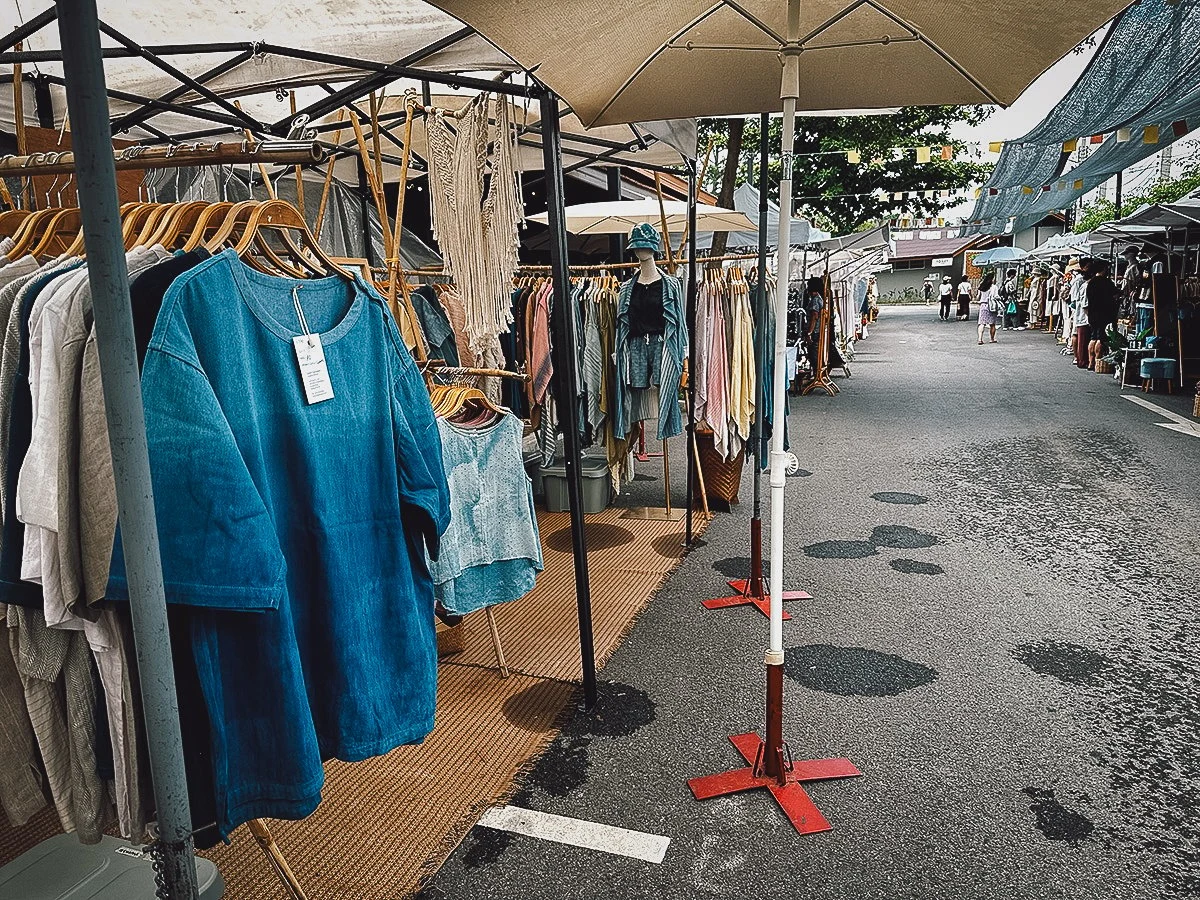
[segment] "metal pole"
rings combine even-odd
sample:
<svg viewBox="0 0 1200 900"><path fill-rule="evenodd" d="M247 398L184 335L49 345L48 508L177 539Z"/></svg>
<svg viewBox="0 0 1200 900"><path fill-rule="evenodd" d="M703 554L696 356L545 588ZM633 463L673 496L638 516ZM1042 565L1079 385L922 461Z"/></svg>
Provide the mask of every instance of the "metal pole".
<svg viewBox="0 0 1200 900"><path fill-rule="evenodd" d="M576 312L570 298L570 282L565 221L565 211L558 98L546 89L539 99L541 120L543 124L543 149L553 290L551 320L553 340L556 397L566 450L565 465L571 524L585 709L593 709L597 699L596 671L581 476L581 452L578 419Z"/></svg>
<svg viewBox="0 0 1200 900"><path fill-rule="evenodd" d="M758 292L755 299L754 317L755 355L755 400L756 408L751 435L755 463L753 477L753 512L751 522L751 564L749 592L754 596L763 596L762 572L761 476L762 472L762 428L765 411L763 392L767 356L766 331L768 308L767 304L768 202L769 130L769 114L760 114L760 135L758 185L759 189ZM785 265L786 261L781 254L779 265Z"/></svg>
<svg viewBox="0 0 1200 900"><path fill-rule="evenodd" d="M782 731L783 677L784 650L783 645L783 541L786 470L787 462L784 446L786 390L788 265L792 208L795 120L799 88L799 46L800 2L788 0L787 43L783 51L783 75L781 89L783 104L782 177L780 181L777 289L773 398L773 426L771 440L771 544L769 590L769 644L765 657L767 673L766 734L763 758L764 774L783 781L786 777Z"/></svg>
<svg viewBox="0 0 1200 900"><path fill-rule="evenodd" d="M618 165L606 168L608 199L614 201L619 201L623 199L622 192L621 169ZM618 263L622 261L624 256L624 236L615 233L609 237L609 262Z"/></svg>
<svg viewBox="0 0 1200 900"><path fill-rule="evenodd" d="M693 513L695 484L697 473L695 460L697 456L695 426L695 375L697 367L696 329L697 285L697 242L696 238L698 187L698 176L696 160L692 159L689 164L688 183L688 269L686 325L689 344L689 374L687 391L688 411L686 446L687 460L686 513L685 546L691 547L694 539ZM666 239L669 245L670 238L667 234Z"/></svg>
<svg viewBox="0 0 1200 900"><path fill-rule="evenodd" d="M1123 194L1123 171L1116 172L1115 191L1115 219L1120 220L1122 216Z"/></svg>
<svg viewBox="0 0 1200 900"><path fill-rule="evenodd" d="M174 900L196 900L198 893L185 771L142 402L119 211L116 178L95 0L56 0L77 178L114 472L147 739L168 896Z"/></svg>

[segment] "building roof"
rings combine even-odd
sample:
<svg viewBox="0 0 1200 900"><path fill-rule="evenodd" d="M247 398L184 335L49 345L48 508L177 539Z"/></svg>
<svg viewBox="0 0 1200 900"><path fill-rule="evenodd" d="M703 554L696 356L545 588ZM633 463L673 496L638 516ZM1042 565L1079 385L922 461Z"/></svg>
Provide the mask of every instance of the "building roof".
<svg viewBox="0 0 1200 900"><path fill-rule="evenodd" d="M890 255L891 260L905 260L928 259L943 257L953 257L979 242L980 235L961 235L958 228L929 228L931 229L893 230L891 235L895 249Z"/></svg>

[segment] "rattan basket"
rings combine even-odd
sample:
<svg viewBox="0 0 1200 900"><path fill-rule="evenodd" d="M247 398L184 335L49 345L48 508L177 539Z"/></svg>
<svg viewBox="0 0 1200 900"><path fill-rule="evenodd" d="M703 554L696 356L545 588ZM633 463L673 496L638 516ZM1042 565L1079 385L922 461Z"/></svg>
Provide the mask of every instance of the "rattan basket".
<svg viewBox="0 0 1200 900"><path fill-rule="evenodd" d="M1095 367L1095 372L1102 374L1114 374L1114 367L1112 363L1103 359L1097 359Z"/></svg>
<svg viewBox="0 0 1200 900"><path fill-rule="evenodd" d="M714 446L712 432L697 429L696 439L700 460L700 469L704 479L704 486L710 502L715 499L731 506L739 502L738 494L745 460L745 451L744 447L735 455L723 460Z"/></svg>
<svg viewBox="0 0 1200 900"><path fill-rule="evenodd" d="M466 638L467 626L463 623L453 627L446 626L439 621L436 625L437 652L439 657L458 654L466 650Z"/></svg>

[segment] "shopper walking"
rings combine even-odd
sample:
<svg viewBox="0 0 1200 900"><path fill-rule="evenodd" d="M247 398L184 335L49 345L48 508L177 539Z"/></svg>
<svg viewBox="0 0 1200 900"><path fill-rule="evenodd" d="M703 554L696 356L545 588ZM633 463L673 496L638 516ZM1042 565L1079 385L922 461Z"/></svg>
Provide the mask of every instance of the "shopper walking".
<svg viewBox="0 0 1200 900"><path fill-rule="evenodd" d="M1108 330L1115 325L1119 307L1119 292L1110 274L1110 264L1105 260L1096 260L1092 265L1093 273L1087 284L1087 305L1089 320L1091 327L1091 339L1088 351L1088 367L1095 370L1100 359L1106 354Z"/></svg>
<svg viewBox="0 0 1200 900"><path fill-rule="evenodd" d="M1092 333L1090 323L1088 291L1088 283L1091 278L1091 259L1087 258L1080 261L1080 278L1072 284L1072 295L1075 301L1074 315L1075 333L1074 355L1077 368L1089 368L1089 351Z"/></svg>
<svg viewBox="0 0 1200 900"><path fill-rule="evenodd" d="M972 286L965 273L957 287L957 303L956 320L968 320Z"/></svg>
<svg viewBox="0 0 1200 900"><path fill-rule="evenodd" d="M1001 320L1003 307L998 288L995 284L995 278L993 273L988 273L981 282L978 294L979 309L978 318L978 343L983 345L985 329L990 330L990 343L996 343L996 331L997 325Z"/></svg>
<svg viewBox="0 0 1200 900"><path fill-rule="evenodd" d="M923 295L926 306L931 306L934 290L934 275L927 275L923 282Z"/></svg>
<svg viewBox="0 0 1200 900"><path fill-rule="evenodd" d="M1003 305L1003 326L1005 330L1014 330L1019 323L1018 302L1019 291L1017 279L1017 271L1013 269L1008 269L1001 286L1000 294Z"/></svg>
<svg viewBox="0 0 1200 900"><path fill-rule="evenodd" d="M953 284L949 275L943 277L941 284L939 286L939 301L940 305L939 316L941 320L946 321L950 320L953 289Z"/></svg>

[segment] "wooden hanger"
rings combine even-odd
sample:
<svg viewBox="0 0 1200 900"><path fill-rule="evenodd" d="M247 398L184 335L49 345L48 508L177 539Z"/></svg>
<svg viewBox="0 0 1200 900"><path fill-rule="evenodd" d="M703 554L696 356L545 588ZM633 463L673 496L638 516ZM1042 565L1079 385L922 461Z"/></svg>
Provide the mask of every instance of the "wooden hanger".
<svg viewBox="0 0 1200 900"><path fill-rule="evenodd" d="M37 244L30 250L30 254L36 257L40 257L51 252L57 242L63 250L73 245L74 239L80 232L82 227L80 210L76 208L59 210L47 223Z"/></svg>
<svg viewBox="0 0 1200 900"><path fill-rule="evenodd" d="M35 246L41 235L43 226L62 210L52 208L34 211L21 224L13 238L14 246L9 253L10 258L15 258L26 255L31 247Z"/></svg>
<svg viewBox="0 0 1200 900"><path fill-rule="evenodd" d="M14 209L0 212L0 237L14 237L20 226L31 214L31 210L19 209Z"/></svg>
<svg viewBox="0 0 1200 900"><path fill-rule="evenodd" d="M122 233L124 245L127 251L132 249L144 223L162 205L155 203L137 203L130 208L127 214L122 216L123 222Z"/></svg>
<svg viewBox="0 0 1200 900"><path fill-rule="evenodd" d="M305 248L292 247L296 262L311 265L307 253L321 263L327 272L339 274L344 277L351 278L351 274L337 263L323 250L310 231L305 220L294 206L284 200L269 200L256 207L247 222L241 238L235 248L240 257L248 251L261 231L272 230L285 234L292 232L298 234Z"/></svg>
<svg viewBox="0 0 1200 900"><path fill-rule="evenodd" d="M207 201L195 201L176 204L161 221L158 228L147 240L148 245L160 244L168 249L173 249L185 235L189 235L203 212L212 206Z"/></svg>
<svg viewBox="0 0 1200 900"><path fill-rule="evenodd" d="M233 236L241 233L240 229L244 226L253 210L259 205L260 201L254 200L248 200L236 203L229 209L217 230L212 236L203 240L204 247L211 253L216 253L223 249Z"/></svg>
<svg viewBox="0 0 1200 900"><path fill-rule="evenodd" d="M182 249L186 252L191 252L201 247L211 229L218 228L228 215L235 205L232 201L222 201L217 203L209 204L206 209L202 210L197 220L192 226Z"/></svg>

